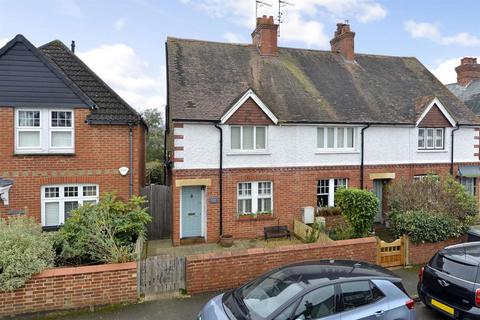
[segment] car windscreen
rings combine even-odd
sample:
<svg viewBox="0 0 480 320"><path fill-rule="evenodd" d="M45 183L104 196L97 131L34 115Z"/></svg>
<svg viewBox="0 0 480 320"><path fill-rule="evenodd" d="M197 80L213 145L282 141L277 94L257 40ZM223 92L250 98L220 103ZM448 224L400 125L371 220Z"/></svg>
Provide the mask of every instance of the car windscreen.
<svg viewBox="0 0 480 320"><path fill-rule="evenodd" d="M475 282L477 275L477 271L478 267L476 266L460 262L449 258L440 254L436 254L432 259L429 264L429 266L437 270L460 279L471 282Z"/></svg>
<svg viewBox="0 0 480 320"><path fill-rule="evenodd" d="M246 306L256 315L255 318L267 318L276 311L289 300L302 291L306 286L298 275L292 274L284 270L278 270L264 277L262 277L238 289Z"/></svg>

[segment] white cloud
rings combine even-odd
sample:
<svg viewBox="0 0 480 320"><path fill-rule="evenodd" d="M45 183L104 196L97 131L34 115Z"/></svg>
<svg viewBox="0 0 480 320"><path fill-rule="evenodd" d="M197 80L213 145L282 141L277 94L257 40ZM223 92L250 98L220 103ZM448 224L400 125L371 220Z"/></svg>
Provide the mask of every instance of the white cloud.
<svg viewBox="0 0 480 320"><path fill-rule="evenodd" d="M244 38L241 35L230 32L226 32L222 34L222 38L224 38L227 42L232 43L244 43L246 42Z"/></svg>
<svg viewBox="0 0 480 320"><path fill-rule="evenodd" d="M334 27L335 22L351 19L355 20L361 23L365 23L384 18L387 14L387 10L374 0L290 0L295 6L286 6L283 10L284 14L280 40L281 43L296 41L300 41L311 47L328 47L328 40L332 37L324 32L324 24L318 20L326 21ZM228 19L239 25L253 30L255 23L255 1L223 0L178 0L185 5L192 5L214 17ZM258 15L273 15L275 18L278 15L276 1L270 0L265 1L272 3L272 7L264 6L259 8Z"/></svg>
<svg viewBox="0 0 480 320"><path fill-rule="evenodd" d="M410 33L413 38L421 38L428 39L436 43L443 45L453 45L470 46L468 47L476 46L480 46L480 38L465 32L461 32L450 36L443 35L440 31L439 26L436 24L425 22L418 22L411 20L404 22L405 30Z"/></svg>
<svg viewBox="0 0 480 320"><path fill-rule="evenodd" d="M151 68L132 48L125 44L105 44L85 52L79 52L78 56L107 83L123 98L133 107L139 110L147 108L161 107L166 103L165 95L165 67Z"/></svg>
<svg viewBox="0 0 480 320"><path fill-rule="evenodd" d="M11 39L4 38L0 38L0 48L1 48Z"/></svg>
<svg viewBox="0 0 480 320"><path fill-rule="evenodd" d="M127 19L125 18L119 18L121 19L117 19L114 23L114 29L119 32L123 30L126 24Z"/></svg>
<svg viewBox="0 0 480 320"><path fill-rule="evenodd" d="M436 67L431 68L431 72L444 84L457 83L457 76L455 68L460 65L460 60L464 57L459 57L450 59L442 60L438 60ZM477 59L480 60L480 56L478 56Z"/></svg>

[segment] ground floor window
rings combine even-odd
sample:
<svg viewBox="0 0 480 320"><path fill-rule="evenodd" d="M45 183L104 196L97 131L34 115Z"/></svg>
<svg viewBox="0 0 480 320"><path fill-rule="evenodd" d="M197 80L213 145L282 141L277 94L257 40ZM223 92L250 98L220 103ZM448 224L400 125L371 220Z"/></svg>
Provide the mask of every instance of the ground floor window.
<svg viewBox="0 0 480 320"><path fill-rule="evenodd" d="M47 227L52 227L61 225L65 223L69 216L71 211L82 205L89 203L94 204L98 202L99 192L99 185L83 184L81 185L55 185L43 186L41 190L42 219L42 226Z"/></svg>
<svg viewBox="0 0 480 320"><path fill-rule="evenodd" d="M332 178L330 179L326 179L318 180L317 185L317 207L334 207L334 195L338 188L348 188L348 178Z"/></svg>
<svg viewBox="0 0 480 320"><path fill-rule="evenodd" d="M271 181L260 181L258 182L244 182L238 183L237 188L237 212L240 214L265 213L271 213L273 209L273 185Z"/></svg>
<svg viewBox="0 0 480 320"><path fill-rule="evenodd" d="M465 188L468 193L472 195L476 195L476 178L472 177L473 178L465 177L460 177L460 182Z"/></svg>

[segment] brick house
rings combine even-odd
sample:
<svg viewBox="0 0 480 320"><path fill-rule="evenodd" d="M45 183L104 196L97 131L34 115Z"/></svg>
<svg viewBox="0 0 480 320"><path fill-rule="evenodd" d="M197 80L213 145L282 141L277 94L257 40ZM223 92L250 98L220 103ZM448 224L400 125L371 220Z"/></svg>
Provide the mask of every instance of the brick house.
<svg viewBox="0 0 480 320"><path fill-rule="evenodd" d="M116 192L118 196L127 199L130 195L139 193L139 188L144 185L145 169L145 141L147 128L140 115L122 99L69 49L62 43L56 40L37 48L20 34L0 49L0 130L1 134L0 155L0 217L6 217L18 214L26 214L33 217L46 228L56 228L68 218L69 211L85 203L98 201L100 194L107 192Z"/></svg>
<svg viewBox="0 0 480 320"><path fill-rule="evenodd" d="M173 226L173 244L181 244L183 239L193 238L208 242L216 242L221 234L230 234L237 238L250 238L262 236L264 226L282 224L292 228L293 218L300 218L302 207L334 206L334 191L339 187L365 188L374 191L382 201L375 219L380 222L384 221L385 196L383 187L395 178L411 179L433 173L444 175L478 171L480 165L478 147L480 136L480 120L415 58L359 54L354 51L354 34L348 24L339 24L331 43L331 52L277 47L277 27L272 17L257 18L256 28L252 34L252 44L234 44L170 38L166 42L168 89L166 156L171 161L167 181L172 186ZM477 183L474 177L463 175L462 181L472 193L476 192Z"/></svg>

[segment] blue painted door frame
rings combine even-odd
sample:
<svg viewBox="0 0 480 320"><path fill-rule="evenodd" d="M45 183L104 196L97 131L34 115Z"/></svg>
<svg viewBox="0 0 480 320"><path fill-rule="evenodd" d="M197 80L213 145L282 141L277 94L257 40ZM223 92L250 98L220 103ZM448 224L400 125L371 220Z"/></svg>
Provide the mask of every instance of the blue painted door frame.
<svg viewBox="0 0 480 320"><path fill-rule="evenodd" d="M181 225L182 229L181 236L182 238L195 237L199 237L203 236L202 224L203 216L203 187L199 186L182 186L181 209Z"/></svg>

